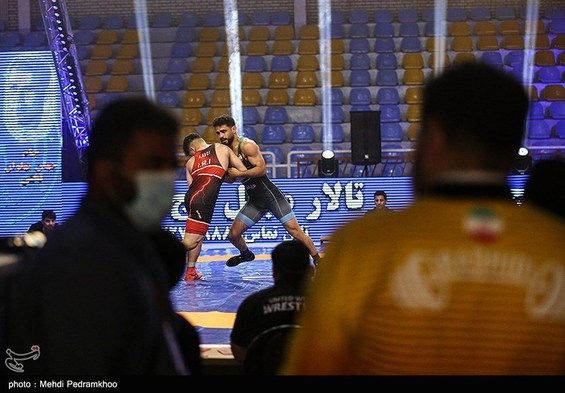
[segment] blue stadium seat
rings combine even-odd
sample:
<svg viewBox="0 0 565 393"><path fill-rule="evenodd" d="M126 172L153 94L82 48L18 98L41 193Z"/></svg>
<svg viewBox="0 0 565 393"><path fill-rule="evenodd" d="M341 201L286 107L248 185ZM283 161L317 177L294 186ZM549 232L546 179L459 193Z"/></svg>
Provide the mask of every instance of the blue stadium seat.
<svg viewBox="0 0 565 393"><path fill-rule="evenodd" d="M343 25L345 22L345 15L344 11L340 10L332 10L331 13L331 23L335 25Z"/></svg>
<svg viewBox="0 0 565 393"><path fill-rule="evenodd" d="M281 144L285 142L286 138L285 130L283 126L279 124L269 124L264 126L262 133L262 144Z"/></svg>
<svg viewBox="0 0 565 393"><path fill-rule="evenodd" d="M349 37L352 39L357 38L368 38L369 36L369 28L367 24L363 23L357 23L350 25Z"/></svg>
<svg viewBox="0 0 565 393"><path fill-rule="evenodd" d="M345 37L345 32L343 24L333 24L332 22L330 30L330 35L332 39L340 39Z"/></svg>
<svg viewBox="0 0 565 393"><path fill-rule="evenodd" d="M101 23L101 19L99 16L93 15L86 15L82 17L79 19L78 29L83 30L95 30L99 28L100 28Z"/></svg>
<svg viewBox="0 0 565 393"><path fill-rule="evenodd" d="M332 143L339 143L343 142L345 133L341 124L332 124L330 125L331 129L330 131L331 133ZM322 142L325 142L324 133L325 128L322 126L321 136ZM337 150L335 146L333 147Z"/></svg>
<svg viewBox="0 0 565 393"><path fill-rule="evenodd" d="M274 25L289 25L292 23L292 19L290 13L285 11L276 11L271 13L271 24Z"/></svg>
<svg viewBox="0 0 565 393"><path fill-rule="evenodd" d="M393 162L385 164L385 165L383 169L382 176L393 177L398 177L403 175L404 171L404 164L402 163Z"/></svg>
<svg viewBox="0 0 565 393"><path fill-rule="evenodd" d="M257 134L255 128L255 127L248 125L244 125L243 130L242 136L244 136L251 139L255 141L257 141Z"/></svg>
<svg viewBox="0 0 565 393"><path fill-rule="evenodd" d="M157 93L157 103L162 106L170 108L175 108L179 106L179 102L180 102L179 98L176 92L172 91L161 91Z"/></svg>
<svg viewBox="0 0 565 393"><path fill-rule="evenodd" d="M368 39L364 38L355 38L350 40L349 47L349 52L352 54L364 54L369 53L369 43Z"/></svg>
<svg viewBox="0 0 565 393"><path fill-rule="evenodd" d="M393 22L393 14L391 10L384 9L382 10L376 10L374 13L374 20L376 24L383 23L389 23Z"/></svg>
<svg viewBox="0 0 565 393"><path fill-rule="evenodd" d="M285 124L288 118L286 110L284 107L268 107L265 112L264 124L271 125L276 125Z"/></svg>
<svg viewBox="0 0 565 393"><path fill-rule="evenodd" d="M349 20L351 24L360 23L367 23L369 18L368 12L365 10L351 10L350 13Z"/></svg>
<svg viewBox="0 0 565 393"><path fill-rule="evenodd" d="M554 101L550 103L549 108L549 114L551 118L560 120L565 119L565 101Z"/></svg>
<svg viewBox="0 0 565 393"><path fill-rule="evenodd" d="M400 122L401 120L401 113L400 109L398 105L391 104L387 104L385 105L381 105L380 108L381 116L380 114L381 122L381 123L392 122Z"/></svg>
<svg viewBox="0 0 565 393"><path fill-rule="evenodd" d="M529 119L534 119L539 120L540 118L542 121L545 117L545 111L543 105L539 102L530 102L528 116Z"/></svg>
<svg viewBox="0 0 565 393"><path fill-rule="evenodd" d="M277 146L261 146L261 151L264 152L272 152L274 155L275 164L281 164L285 162L284 154L281 147ZM269 154L263 154L264 159L267 164L271 164L273 160L272 156Z"/></svg>
<svg viewBox="0 0 565 393"><path fill-rule="evenodd" d="M273 56L272 60L271 61L271 71L276 72L287 72L292 71L292 61L290 57L286 55L279 55L277 56Z"/></svg>
<svg viewBox="0 0 565 393"><path fill-rule="evenodd" d="M376 68L380 70L387 69L388 69L394 70L398 68L398 64L396 55L393 53L382 53L377 55L376 60Z"/></svg>
<svg viewBox="0 0 565 393"><path fill-rule="evenodd" d="M537 78L539 82L546 83L561 83L561 74L560 70L558 66L547 66L545 67L540 67Z"/></svg>
<svg viewBox="0 0 565 393"><path fill-rule="evenodd" d="M21 34L17 31L6 31L8 32L0 33L0 48L6 48L11 49L16 47L20 45L21 43Z"/></svg>
<svg viewBox="0 0 565 393"><path fill-rule="evenodd" d="M345 114L341 106L332 106L331 109L331 122L334 123L343 123L345 120Z"/></svg>
<svg viewBox="0 0 565 393"><path fill-rule="evenodd" d="M22 44L23 48L38 49L47 46L47 38L45 32L41 31L32 31L25 34Z"/></svg>
<svg viewBox="0 0 565 393"><path fill-rule="evenodd" d="M370 105L372 97L371 98L371 93L369 89L364 87L359 87L350 89L349 100L349 105Z"/></svg>
<svg viewBox="0 0 565 393"><path fill-rule="evenodd" d="M246 125L252 125L257 124L261 122L259 114L257 108L253 106L252 107L246 106L242 107L243 115L242 113L243 119L243 124Z"/></svg>
<svg viewBox="0 0 565 393"><path fill-rule="evenodd" d="M173 17L171 13L167 11L161 11L163 12L159 12L154 16L150 27L155 28L167 28L172 26L173 21Z"/></svg>
<svg viewBox="0 0 565 393"><path fill-rule="evenodd" d="M555 133L556 137L561 139L565 139L565 120L559 120L555 125Z"/></svg>
<svg viewBox="0 0 565 393"><path fill-rule="evenodd" d="M389 37L390 38L377 38L375 42L375 52L378 53L394 53L396 50L394 39Z"/></svg>
<svg viewBox="0 0 565 393"><path fill-rule="evenodd" d="M371 63L370 58L368 54L362 53L357 53L359 54L355 54L351 55L350 62L350 70L369 70L371 67Z"/></svg>
<svg viewBox="0 0 565 393"><path fill-rule="evenodd" d="M308 124L296 124L292 127L291 134L291 143L313 143L315 138L315 134L312 126Z"/></svg>
<svg viewBox="0 0 565 393"><path fill-rule="evenodd" d="M331 91L331 104L334 105L342 105L344 102L344 96L343 92L341 88L332 88Z"/></svg>
<svg viewBox="0 0 565 393"><path fill-rule="evenodd" d="M167 69L167 73L174 74L183 74L187 72L188 70L188 62L186 58L172 57L168 60Z"/></svg>
<svg viewBox="0 0 565 393"><path fill-rule="evenodd" d="M238 13L238 25L241 26L246 26L248 23L247 16L245 12L241 10L239 10Z"/></svg>
<svg viewBox="0 0 565 393"><path fill-rule="evenodd" d="M415 22L405 22L400 25L399 31L399 35L402 37L419 37L420 35L420 30L419 25Z"/></svg>
<svg viewBox="0 0 565 393"><path fill-rule="evenodd" d="M498 51L483 51L480 57L480 61L495 67L496 68L502 68L503 66L503 61L501 53Z"/></svg>
<svg viewBox="0 0 565 393"><path fill-rule="evenodd" d="M565 34L565 19L554 19L549 22L549 24L548 29L551 34Z"/></svg>
<svg viewBox="0 0 565 393"><path fill-rule="evenodd" d="M302 152L299 154L292 154L290 163L296 163L300 159L308 158L312 157L312 153L308 153L313 149L309 146L294 146L289 150L292 152ZM306 168L301 168L301 172L302 177L311 177L311 170L308 165ZM296 165L291 166L291 178L297 178L298 176ZM301 161L302 164L307 165L313 163L313 161Z"/></svg>
<svg viewBox="0 0 565 393"><path fill-rule="evenodd" d="M178 74L168 74L163 77L161 84L160 90L163 91L175 91L180 90L184 87L184 82L182 76Z"/></svg>
<svg viewBox="0 0 565 393"><path fill-rule="evenodd" d="M137 23L136 16L135 14L131 14L127 19L127 23L126 24L128 29L133 29L137 28Z"/></svg>
<svg viewBox="0 0 565 393"><path fill-rule="evenodd" d="M352 87L359 87L370 86L371 84L371 78L370 74L368 70L352 70L350 73L350 80L349 85Z"/></svg>
<svg viewBox="0 0 565 393"><path fill-rule="evenodd" d="M219 12L213 11L205 14L203 20L202 26L207 27L219 27L224 25L224 17L223 12Z"/></svg>
<svg viewBox="0 0 565 393"><path fill-rule="evenodd" d="M466 21L467 19L467 14L465 9L464 8L456 7L452 7L447 9L447 21L451 22L455 22Z"/></svg>
<svg viewBox="0 0 565 393"><path fill-rule="evenodd" d="M194 27L198 26L199 20L198 14L191 12L184 12L180 15L179 20L179 26L182 27Z"/></svg>
<svg viewBox="0 0 565 393"><path fill-rule="evenodd" d="M428 7L423 10L422 19L425 22L433 22L435 19L435 9L432 7Z"/></svg>
<svg viewBox="0 0 565 393"><path fill-rule="evenodd" d="M80 45L82 46L76 46L77 58L78 56L79 60L85 60L90 58L90 47ZM1 43L0 45L1 47Z"/></svg>
<svg viewBox="0 0 565 393"><path fill-rule="evenodd" d="M495 18L499 20L511 20L516 19L516 14L514 8L511 6L498 6L495 10Z"/></svg>
<svg viewBox="0 0 565 393"><path fill-rule="evenodd" d="M553 6L549 6L545 8L544 15L545 19L553 20L554 19L565 19L565 7Z"/></svg>
<svg viewBox="0 0 565 393"><path fill-rule="evenodd" d="M266 64L265 57L261 56L248 56L245 61L244 66L244 72L264 72L267 68Z"/></svg>
<svg viewBox="0 0 565 393"><path fill-rule="evenodd" d="M251 25L256 26L268 26L270 23L270 14L266 11L256 11L252 13L251 20Z"/></svg>
<svg viewBox="0 0 565 393"><path fill-rule="evenodd" d="M529 120L527 127L527 132L528 138L533 139L548 139L551 135L551 131L547 123L543 120Z"/></svg>
<svg viewBox="0 0 565 393"><path fill-rule="evenodd" d="M398 18L399 22L404 23L410 23L417 22L418 20L418 15L416 10L412 8L404 8L398 10Z"/></svg>
<svg viewBox="0 0 565 393"><path fill-rule="evenodd" d="M376 23L375 26L374 33L374 37L378 38L382 38L393 37L394 35L394 28L392 23L390 22L385 22L381 23Z"/></svg>
<svg viewBox="0 0 565 393"><path fill-rule="evenodd" d="M197 37L197 32L195 28L194 27L182 26L183 27L178 27L176 32L175 35L175 42L186 43L195 41Z"/></svg>
<svg viewBox="0 0 565 393"><path fill-rule="evenodd" d="M124 21L123 16L119 15L110 15L105 17L103 25L105 30L106 29L115 30L123 29L124 27Z"/></svg>
<svg viewBox="0 0 565 393"><path fill-rule="evenodd" d="M406 53L412 53L421 52L422 50L422 46L419 37L405 37L401 39L400 47L400 51Z"/></svg>
<svg viewBox="0 0 565 393"><path fill-rule="evenodd" d="M193 51L192 46L188 43L180 43L178 42L173 44L171 48L171 52L170 56L174 58L181 58L185 59L189 57L193 56Z"/></svg>
<svg viewBox="0 0 565 393"><path fill-rule="evenodd" d="M474 21L483 21L490 20L491 18L491 13L489 8L487 7L478 6L471 9L470 14L470 19Z"/></svg>
<svg viewBox="0 0 565 393"><path fill-rule="evenodd" d="M384 87L386 88L381 88L378 90L376 98L377 98L377 102L379 105L390 104L398 104L400 101L399 93L397 88L392 88Z"/></svg>
<svg viewBox="0 0 565 393"><path fill-rule="evenodd" d="M516 63L520 65L524 63L524 51L520 50L514 50L508 52L505 57L504 62L507 65L513 67L514 67Z"/></svg>
<svg viewBox="0 0 565 393"><path fill-rule="evenodd" d="M435 24L432 20L432 22L426 22L424 28L424 34L427 38L428 37L436 36L435 28L436 28Z"/></svg>
<svg viewBox="0 0 565 393"><path fill-rule="evenodd" d="M77 46L92 45L94 44L97 38L97 34L92 31L88 30L79 30L74 33L74 41Z"/></svg>
<svg viewBox="0 0 565 393"><path fill-rule="evenodd" d="M400 123L396 122L386 122L381 124L381 140L384 141L398 141L398 142L402 141L402 134L403 132Z"/></svg>
<svg viewBox="0 0 565 393"><path fill-rule="evenodd" d="M377 86L396 86L399 84L398 75L397 76L396 70L392 70L386 69L384 70L380 70L377 72L376 83Z"/></svg>

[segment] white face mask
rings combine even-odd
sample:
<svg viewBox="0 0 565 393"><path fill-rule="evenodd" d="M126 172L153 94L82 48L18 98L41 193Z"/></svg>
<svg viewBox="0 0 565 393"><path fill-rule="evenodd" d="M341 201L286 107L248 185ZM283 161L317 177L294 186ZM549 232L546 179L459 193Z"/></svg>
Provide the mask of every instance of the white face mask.
<svg viewBox="0 0 565 393"><path fill-rule="evenodd" d="M135 180L137 191L135 198L124 207L125 212L133 224L142 231L149 231L158 229L162 221L171 210L175 188L174 179L175 177L174 170L168 171L142 171L136 174Z"/></svg>

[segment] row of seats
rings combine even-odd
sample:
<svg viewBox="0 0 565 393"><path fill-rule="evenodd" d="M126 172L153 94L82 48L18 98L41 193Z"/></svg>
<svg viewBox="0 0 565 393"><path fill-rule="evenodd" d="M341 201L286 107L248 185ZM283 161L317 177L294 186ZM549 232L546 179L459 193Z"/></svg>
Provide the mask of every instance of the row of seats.
<svg viewBox="0 0 565 393"><path fill-rule="evenodd" d="M400 9L396 11L385 9L371 11L358 9L347 12L340 10L332 10L331 15L332 24L337 25L361 23L369 23L416 22L420 21L433 22L436 16L434 7L427 7L421 13L411 8ZM489 7L474 7L469 10L459 7L448 7L446 14L447 21L454 22L464 21L503 20L526 18L527 14L524 9L518 9L512 6L498 6L492 11ZM216 27L225 25L224 14L220 12L209 12L201 15L191 12L184 12L177 18L170 12L165 11L157 13L150 18L149 27L161 28L179 26L194 27L199 26ZM116 15L111 15L104 17L93 15L87 15L72 23L78 29L86 30L105 29L120 29L126 27L132 28L137 26L135 15L126 18ZM241 11L237 14L239 25L267 26L272 25L290 25L293 21L291 13L286 11L255 11L249 15ZM540 12L540 17L547 19L565 19L565 7L549 6Z"/></svg>
<svg viewBox="0 0 565 393"><path fill-rule="evenodd" d="M183 27L218 27L224 25L224 16L223 12L209 12L202 15L191 12L185 12L181 14L177 18L170 12L165 11L154 14L148 21L149 27L156 28L164 28L180 26ZM110 15L105 17L94 15L86 15L77 20L71 20L73 28L80 30L114 29L133 28L137 28L137 23L136 16L125 17L118 15ZM276 11L272 12L260 11L254 12L248 17L246 13L240 11L238 14L238 21L239 25L255 25L259 26L268 25L287 25L292 23L292 16L290 12L284 11ZM38 21L35 25L39 25Z"/></svg>
<svg viewBox="0 0 565 393"><path fill-rule="evenodd" d="M345 44L371 38L400 38L411 39L437 36L439 34L434 23L428 21L423 28L416 23L401 24L397 30L392 24L378 24L371 30L368 25L351 25L349 31L342 25L333 25L337 28L332 28L332 50L337 51ZM295 37L293 26L276 26L273 33L267 26L254 26L246 33L244 28L240 27L239 36L240 46L260 48L266 46L272 47L280 44L281 41L287 42L297 40L306 42L320 39L318 25L303 25ZM481 38L493 36L502 39L508 36L523 36L526 31L526 26L517 21L504 21L497 25L489 21L480 21L472 26L464 22L450 22L444 34L448 37L477 37ZM211 45L216 42L225 43L225 33L223 28L190 28L180 27L176 29L154 29L150 30L151 43L166 42L190 43ZM138 29L115 30L111 29L98 32L87 30L79 30L74 33L74 40L77 45L114 44L138 43ZM565 19L548 22L547 27L541 20L536 23L532 32L537 35L549 35L548 39L554 39L556 35L565 34ZM22 41L18 32L11 32L11 39L15 41ZM41 32L31 32L37 35Z"/></svg>

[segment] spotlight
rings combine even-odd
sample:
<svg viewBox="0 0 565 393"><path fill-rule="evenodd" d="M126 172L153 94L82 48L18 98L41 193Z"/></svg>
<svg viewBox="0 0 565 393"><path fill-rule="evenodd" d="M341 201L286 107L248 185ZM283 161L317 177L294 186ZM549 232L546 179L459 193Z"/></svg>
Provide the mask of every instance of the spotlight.
<svg viewBox="0 0 565 393"><path fill-rule="evenodd" d="M532 158L529 153L528 149L524 147L519 148L517 157L515 161L513 173L518 174L525 174L529 173L532 167Z"/></svg>
<svg viewBox="0 0 565 393"><path fill-rule="evenodd" d="M331 150L324 150L322 153L322 157L318 164L318 173L319 177L323 178L338 177L338 162L335 158L335 153Z"/></svg>

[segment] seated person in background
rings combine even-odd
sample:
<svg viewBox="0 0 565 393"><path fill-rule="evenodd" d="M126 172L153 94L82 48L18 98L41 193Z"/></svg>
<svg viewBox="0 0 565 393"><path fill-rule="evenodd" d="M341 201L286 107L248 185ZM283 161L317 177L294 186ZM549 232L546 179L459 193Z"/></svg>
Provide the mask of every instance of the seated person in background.
<svg viewBox="0 0 565 393"><path fill-rule="evenodd" d="M28 232L41 232L46 235L50 233L54 230L57 225L56 220L56 213L52 210L44 210L42 213L42 219L39 221L33 224L29 227Z"/></svg>
<svg viewBox="0 0 565 393"><path fill-rule="evenodd" d="M313 267L310 263L310 254L308 248L302 243L296 240L290 240L281 243L275 247L272 253L272 268L274 285L250 295L239 306L231 335L231 349L236 361L243 363L246 353L246 349L254 337L269 328L281 325L294 323L296 314L303 309L305 297L305 286L313 272Z"/></svg>
<svg viewBox="0 0 565 393"><path fill-rule="evenodd" d="M543 209L557 215L565 220L565 202L564 198L565 192L565 161L561 159L546 159L538 162L534 165L524 191L524 203L532 203Z"/></svg>
<svg viewBox="0 0 565 393"><path fill-rule="evenodd" d="M375 192L374 197L375 207L372 209L367 211L365 214L384 214L392 212L394 212L386 206L387 202L387 195L385 191L380 190Z"/></svg>

